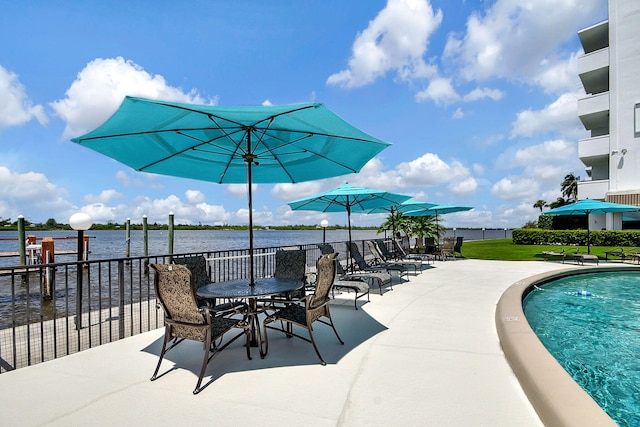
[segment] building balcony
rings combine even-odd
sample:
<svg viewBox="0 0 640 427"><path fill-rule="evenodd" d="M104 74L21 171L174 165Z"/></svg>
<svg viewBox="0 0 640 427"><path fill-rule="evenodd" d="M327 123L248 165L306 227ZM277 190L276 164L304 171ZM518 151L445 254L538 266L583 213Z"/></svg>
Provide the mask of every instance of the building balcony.
<svg viewBox="0 0 640 427"><path fill-rule="evenodd" d="M608 19L602 22L591 26L579 31L578 34L585 53L590 53L603 48L609 46L609 24Z"/></svg>
<svg viewBox="0 0 640 427"><path fill-rule="evenodd" d="M598 94L609 90L609 48L607 47L597 51L587 54L578 57L578 73L587 94Z"/></svg>
<svg viewBox="0 0 640 427"><path fill-rule="evenodd" d="M609 179L605 180L580 181L578 184L578 199L582 200L587 198L592 199L596 199L603 200L605 196L609 190Z"/></svg>
<svg viewBox="0 0 640 427"><path fill-rule="evenodd" d="M580 119L587 130L592 130L607 127L609 123L609 111L610 107L609 96L609 92L605 92L598 94L589 96L578 100L578 114Z"/></svg>
<svg viewBox="0 0 640 427"><path fill-rule="evenodd" d="M595 137L582 139L578 141L578 153L579 157L585 164L590 165L596 160L601 161L609 158L610 152L610 139L609 135Z"/></svg>

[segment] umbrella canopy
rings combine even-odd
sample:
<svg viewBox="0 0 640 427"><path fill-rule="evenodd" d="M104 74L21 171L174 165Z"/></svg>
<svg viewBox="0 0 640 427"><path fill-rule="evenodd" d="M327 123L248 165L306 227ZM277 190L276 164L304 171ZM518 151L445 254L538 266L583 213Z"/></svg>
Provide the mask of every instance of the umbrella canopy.
<svg viewBox="0 0 640 427"><path fill-rule="evenodd" d="M351 235L351 231L350 216L352 212L361 213L369 213L372 209L387 206L397 205L411 198L411 196L388 192L387 191L353 186L349 184L343 184L337 188L305 198L293 201L288 203L292 210L306 210L326 212L339 212L346 211L348 216L349 248L352 240ZM351 258L349 255L349 263Z"/></svg>
<svg viewBox="0 0 640 427"><path fill-rule="evenodd" d="M589 217L590 214L601 214L619 212L630 212L640 210L640 207L631 205L613 203L590 199L585 199L574 203L566 205L546 211L544 214L553 215L586 215L587 219L587 239L588 253L590 253L590 240Z"/></svg>
<svg viewBox="0 0 640 427"><path fill-rule="evenodd" d="M250 284L254 284L253 256L252 183L292 183L336 176L357 172L373 157L390 145L357 129L319 103L278 106L227 107L178 103L130 97L126 97L117 111L100 127L72 141L104 154L140 171L221 183L248 183L250 249Z"/></svg>
<svg viewBox="0 0 640 427"><path fill-rule="evenodd" d="M456 212L467 211L473 209L472 207L456 205L436 204L432 206L425 209L414 210L406 212L405 213L406 216L431 216L435 215L436 217L440 214L452 213Z"/></svg>
<svg viewBox="0 0 640 427"><path fill-rule="evenodd" d="M435 203L432 203L414 200L407 200L399 204L377 207L372 209L367 213L388 213L399 212L404 213L424 209L428 209L439 204Z"/></svg>

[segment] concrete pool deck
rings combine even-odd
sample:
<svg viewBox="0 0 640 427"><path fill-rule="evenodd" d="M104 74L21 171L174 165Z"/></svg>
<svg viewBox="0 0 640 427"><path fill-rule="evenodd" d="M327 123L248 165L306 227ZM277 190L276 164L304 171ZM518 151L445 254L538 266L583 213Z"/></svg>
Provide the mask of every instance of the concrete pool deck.
<svg viewBox="0 0 640 427"><path fill-rule="evenodd" d="M184 343L168 354L160 372L170 371L154 382L148 381L157 363L164 329L156 330L55 360L0 375L0 424L4 426L135 425L189 425L207 423L224 426L247 425L366 426L414 425L437 426L543 426L503 353L496 329L496 305L504 292L514 283L533 275L577 266L550 262L518 262L459 260L436 263L421 274L394 286L382 296L371 291L371 303L359 303L360 310L354 310L352 297L336 300L332 307L332 314L345 345L339 345L332 331L322 325L316 326L316 341L329 365L320 366L311 344L269 331L269 355L263 360L253 348L253 360L247 360L241 343L237 342L221 353L209 365L205 382L213 376L213 381L197 396L192 395L201 361L201 347L196 343Z"/></svg>

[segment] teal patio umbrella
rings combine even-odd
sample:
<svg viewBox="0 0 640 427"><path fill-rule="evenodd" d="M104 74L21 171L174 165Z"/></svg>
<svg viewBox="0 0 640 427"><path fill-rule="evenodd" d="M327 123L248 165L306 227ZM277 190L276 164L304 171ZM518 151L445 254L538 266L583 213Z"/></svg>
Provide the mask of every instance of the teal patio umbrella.
<svg viewBox="0 0 640 427"><path fill-rule="evenodd" d="M639 211L640 207L631 205L613 203L590 199L584 199L572 204L564 205L560 207L548 210L543 214L552 215L586 215L587 223L587 240L588 254L590 254L590 238L589 215L592 214L600 214L620 212L626 212Z"/></svg>
<svg viewBox="0 0 640 427"><path fill-rule="evenodd" d="M358 172L367 162L390 144L369 135L346 122L320 103L274 106L246 106L228 107L179 103L131 97L126 97L116 112L100 127L72 141L106 155L139 171L220 183L244 183L248 184L250 284L254 285L252 195L252 183L293 183L337 176Z"/></svg>
<svg viewBox="0 0 640 427"><path fill-rule="evenodd" d="M456 205L440 204L436 204L432 206L425 209L418 209L405 212L405 216L435 216L437 221L438 214L444 214L457 212L466 211L473 209L473 207L464 206Z"/></svg>
<svg viewBox="0 0 640 427"><path fill-rule="evenodd" d="M350 217L352 212L361 213L369 213L372 209L387 206L397 205L411 198L411 196L363 187L359 187L348 184L343 185L323 193L290 202L288 204L292 210L305 210L327 212L347 212L348 222L349 244L349 251L352 242ZM349 264L351 257L349 252Z"/></svg>

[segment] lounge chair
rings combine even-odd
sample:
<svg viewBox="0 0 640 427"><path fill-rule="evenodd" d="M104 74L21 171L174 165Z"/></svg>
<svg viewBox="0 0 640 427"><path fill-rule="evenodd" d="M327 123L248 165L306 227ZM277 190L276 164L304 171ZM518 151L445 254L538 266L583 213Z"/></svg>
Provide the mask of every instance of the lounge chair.
<svg viewBox="0 0 640 427"><path fill-rule="evenodd" d="M557 260L561 260L563 264L564 263L566 256L566 255L563 248L562 252L548 251L543 251L542 254L545 259L545 261L556 259Z"/></svg>
<svg viewBox="0 0 640 427"><path fill-rule="evenodd" d="M246 347L247 357L251 360L250 349L250 328L245 318L234 318L219 314L212 308L208 306L199 306L196 299L193 277L188 267L184 265L174 264L150 264L154 271L154 285L157 298L165 314L165 334L158 363L151 379L153 381L159 378L158 374L164 355L186 339L202 342L204 349L203 361L196 386L192 394L197 394L203 389L201 385L206 368L213 357L242 335L246 335ZM235 328L243 330L222 344L223 336Z"/></svg>
<svg viewBox="0 0 640 427"><path fill-rule="evenodd" d="M356 262L357 269L361 272L376 272L385 271L390 274L395 273L399 277L407 276L408 272L408 268L404 266L398 265L394 265L386 264L382 265L378 264L374 264L372 265L368 264L360 252L356 244L351 242L350 252L352 260Z"/></svg>
<svg viewBox="0 0 640 427"><path fill-rule="evenodd" d="M307 295L301 304L290 304L280 309L273 314L266 317L263 323L265 344L265 355L268 351L268 338L267 329L278 330L289 336L294 336L312 344L322 365L327 365L316 344L313 334L313 323L318 322L331 326L340 344L344 344L339 335L331 318L329 293L334 285L336 274L336 253L321 256L317 263L317 277L315 289L313 295ZM307 329L309 338L298 334L290 327L285 328L283 324L281 328L270 325L278 321Z"/></svg>
<svg viewBox="0 0 640 427"><path fill-rule="evenodd" d="M357 304L357 300L366 296L369 303L370 299L370 287L368 283L371 278L360 276L350 276L345 273L342 266L338 260L336 254L336 280L334 284L334 289L341 291L349 292L353 291L355 295L354 300L354 306L356 310L358 309ZM323 255L335 253L333 247L328 244L317 244ZM380 278L379 281L383 282L384 278ZM391 281L391 276L389 275L388 280ZM380 289L382 285L379 285Z"/></svg>
<svg viewBox="0 0 640 427"><path fill-rule="evenodd" d="M386 258L383 253L379 245L375 241L367 240L366 243L368 246L371 253L376 261L377 265L383 265L402 266L409 270L413 271L414 275L418 275L418 271L422 272L422 261L413 261L409 260L403 261L398 261L391 259Z"/></svg>
<svg viewBox="0 0 640 427"><path fill-rule="evenodd" d="M399 254L400 259L407 260L414 260L425 261L428 263L434 261L435 257L433 254L428 253L424 253L408 254L398 240L394 239L392 242L395 248L395 252Z"/></svg>
<svg viewBox="0 0 640 427"><path fill-rule="evenodd" d="M586 254L580 253L576 250L576 252L571 254L569 254L573 259L575 262L584 265L585 262L589 262L594 263L597 265L599 264L599 257L595 255L590 254Z"/></svg>

